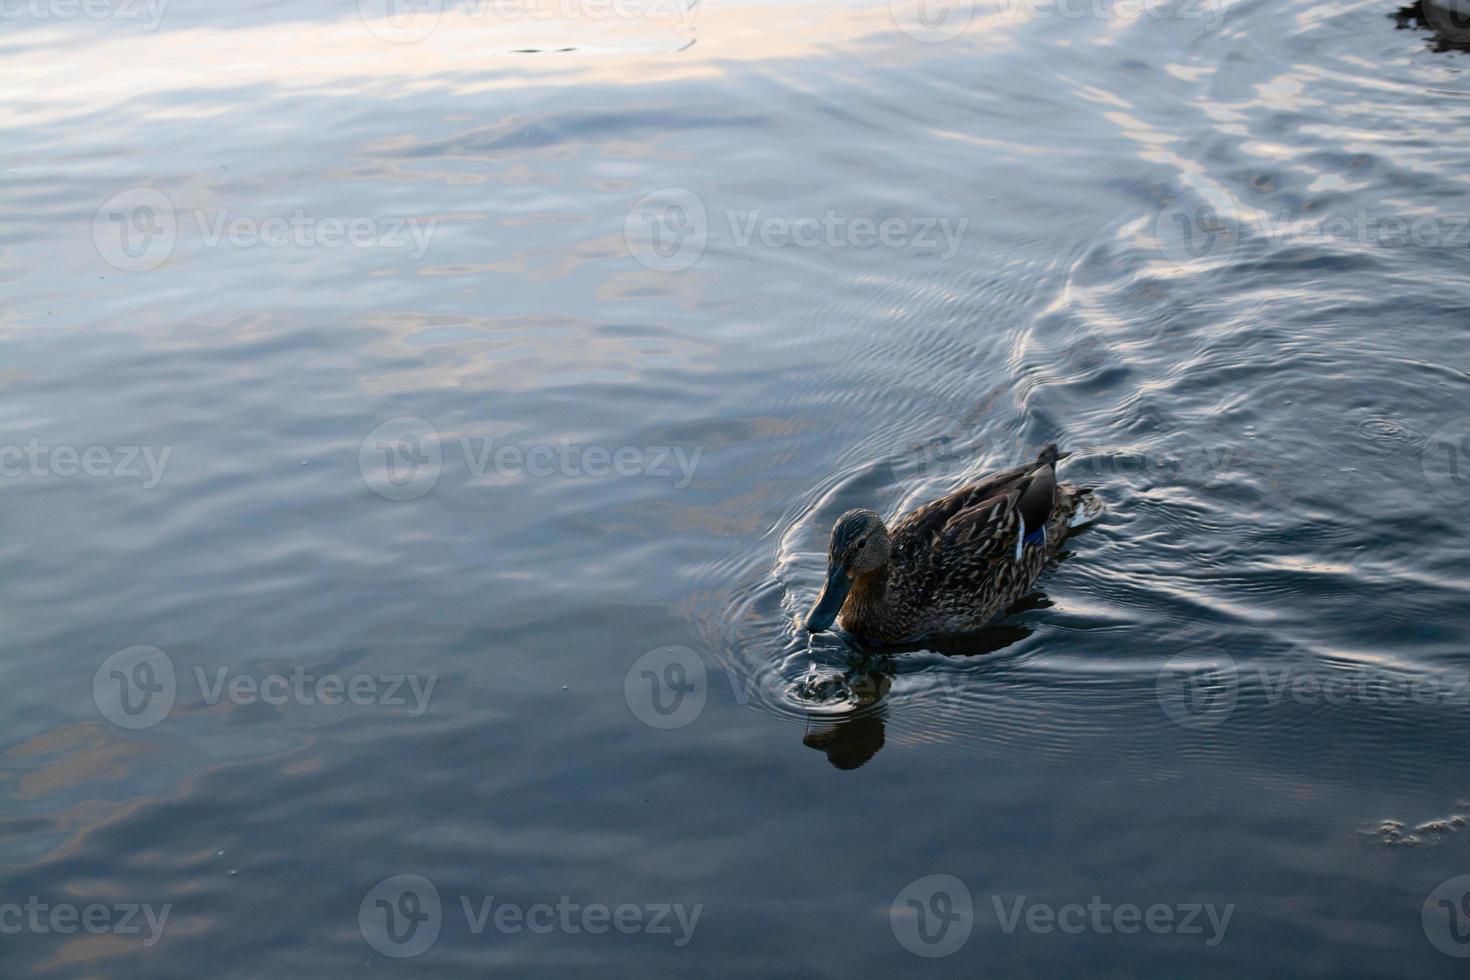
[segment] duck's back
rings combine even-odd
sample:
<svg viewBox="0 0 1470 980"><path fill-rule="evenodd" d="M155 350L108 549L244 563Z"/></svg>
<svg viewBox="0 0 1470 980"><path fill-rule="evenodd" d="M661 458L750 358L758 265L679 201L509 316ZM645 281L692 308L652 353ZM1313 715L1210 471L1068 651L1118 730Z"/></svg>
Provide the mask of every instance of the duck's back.
<svg viewBox="0 0 1470 980"><path fill-rule="evenodd" d="M1034 461L992 474L924 505L899 518L891 532L895 550L906 549L916 553L924 549L933 549L946 534L965 533L972 539L977 533L1004 529L1005 525L1018 526L1016 508L1037 477L1042 475L1049 487L1054 488L1054 469L1058 454L1056 444L1048 444ZM995 515L996 520L1004 522L1001 527L991 528L987 519L997 503L1003 505ZM1032 528L1047 519L1048 512L1031 520ZM1050 510L1052 496L1048 493L1046 509Z"/></svg>
<svg viewBox="0 0 1470 980"><path fill-rule="evenodd" d="M889 587L894 606L910 611L903 629L914 636L966 631L978 627L1022 596L1041 572L1064 531L1066 520L1056 521L1055 446L1051 444L1033 462L998 472L912 511L897 522L892 530L893 572ZM1042 547L1017 547L1028 536Z"/></svg>

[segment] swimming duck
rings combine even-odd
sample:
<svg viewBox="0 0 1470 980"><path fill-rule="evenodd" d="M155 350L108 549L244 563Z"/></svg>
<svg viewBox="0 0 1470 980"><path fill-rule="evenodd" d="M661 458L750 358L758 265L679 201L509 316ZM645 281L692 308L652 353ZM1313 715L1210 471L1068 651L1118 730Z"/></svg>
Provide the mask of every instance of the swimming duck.
<svg viewBox="0 0 1470 980"><path fill-rule="evenodd" d="M1073 528L1095 521L1104 507L1089 489L1056 481L1057 446L1045 446L1034 462L993 474L902 516L890 530L873 510L849 510L838 519L831 534L825 586L805 619L805 628L814 633L828 629L835 621L861 641L899 643L936 635L963 633L978 628L1025 595Z"/></svg>

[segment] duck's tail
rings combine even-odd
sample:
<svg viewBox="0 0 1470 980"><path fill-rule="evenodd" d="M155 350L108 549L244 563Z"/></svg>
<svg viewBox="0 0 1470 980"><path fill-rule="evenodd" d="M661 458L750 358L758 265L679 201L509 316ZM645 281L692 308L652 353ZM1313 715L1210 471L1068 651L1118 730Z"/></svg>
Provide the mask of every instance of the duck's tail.
<svg viewBox="0 0 1470 980"><path fill-rule="evenodd" d="M1096 521L1106 509L1102 500L1094 494L1091 487L1083 487L1068 483L1059 483L1057 487L1058 502L1069 516L1067 524L1068 528L1078 528ZM1064 459L1071 454L1059 452L1056 444L1052 443L1045 446L1037 456L1037 467L1049 465L1054 467L1060 459Z"/></svg>
<svg viewBox="0 0 1470 980"><path fill-rule="evenodd" d="M1102 515L1106 508L1102 500L1092 492L1091 488L1070 487L1076 505L1068 522L1069 528L1078 528L1094 522Z"/></svg>

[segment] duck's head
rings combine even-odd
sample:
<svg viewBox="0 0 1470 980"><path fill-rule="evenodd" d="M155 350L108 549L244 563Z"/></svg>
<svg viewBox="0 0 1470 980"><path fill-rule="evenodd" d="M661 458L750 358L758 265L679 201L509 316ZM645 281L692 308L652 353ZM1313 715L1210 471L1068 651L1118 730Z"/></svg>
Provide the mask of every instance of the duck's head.
<svg viewBox="0 0 1470 980"><path fill-rule="evenodd" d="M884 567L890 558L891 544L887 529L878 514L869 510L851 510L842 515L834 526L829 544L828 565L824 588L806 617L805 626L808 631L819 632L830 628L837 617L856 579Z"/></svg>

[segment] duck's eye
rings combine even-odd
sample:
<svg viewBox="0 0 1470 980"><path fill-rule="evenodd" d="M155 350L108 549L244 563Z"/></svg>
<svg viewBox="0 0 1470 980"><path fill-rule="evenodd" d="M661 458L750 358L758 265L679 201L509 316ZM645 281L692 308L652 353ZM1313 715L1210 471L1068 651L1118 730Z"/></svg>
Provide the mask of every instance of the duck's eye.
<svg viewBox="0 0 1470 980"><path fill-rule="evenodd" d="M857 541L856 546L858 549L862 549L866 543L866 538L862 538Z"/></svg>

